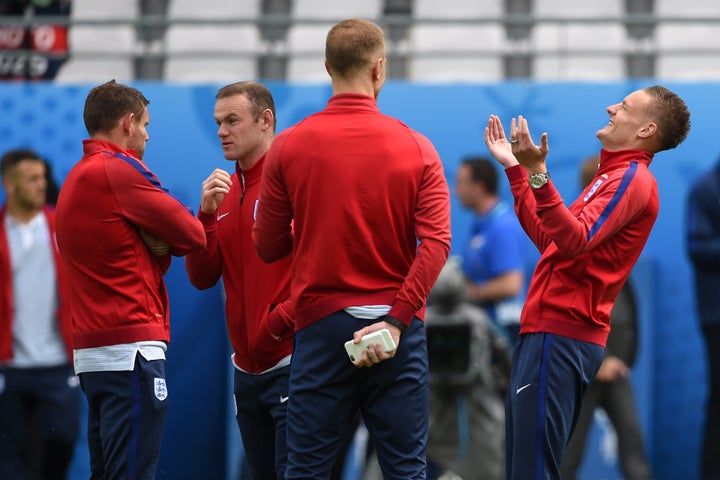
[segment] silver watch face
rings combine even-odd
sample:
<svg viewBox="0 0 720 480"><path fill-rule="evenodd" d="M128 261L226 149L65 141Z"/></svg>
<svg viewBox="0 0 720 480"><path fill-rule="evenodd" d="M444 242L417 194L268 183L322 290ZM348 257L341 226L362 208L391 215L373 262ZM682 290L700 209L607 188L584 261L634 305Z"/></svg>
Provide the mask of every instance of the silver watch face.
<svg viewBox="0 0 720 480"><path fill-rule="evenodd" d="M540 188L545 185L548 181L549 177L545 174L539 173L535 173L537 174L532 174L529 178L529 183L532 188L536 189Z"/></svg>

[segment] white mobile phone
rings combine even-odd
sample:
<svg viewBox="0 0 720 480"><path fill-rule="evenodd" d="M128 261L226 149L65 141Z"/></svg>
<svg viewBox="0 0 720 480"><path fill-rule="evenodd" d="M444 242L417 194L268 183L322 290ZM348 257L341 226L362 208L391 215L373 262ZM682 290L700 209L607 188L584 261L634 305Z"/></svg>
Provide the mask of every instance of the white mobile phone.
<svg viewBox="0 0 720 480"><path fill-rule="evenodd" d="M356 344L351 340L345 342L345 348L349 357L352 362L359 361L362 357L362 351L373 344L380 343L383 349L387 354L397 349L391 334L387 328L385 328L380 330L370 333L362 337L360 342Z"/></svg>

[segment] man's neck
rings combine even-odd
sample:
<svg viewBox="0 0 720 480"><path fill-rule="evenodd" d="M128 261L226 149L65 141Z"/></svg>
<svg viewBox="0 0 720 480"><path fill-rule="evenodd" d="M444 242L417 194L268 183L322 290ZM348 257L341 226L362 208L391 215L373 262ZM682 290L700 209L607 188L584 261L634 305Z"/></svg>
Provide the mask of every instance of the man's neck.
<svg viewBox="0 0 720 480"><path fill-rule="evenodd" d="M332 84L332 89L333 95L342 94L355 94L366 95L375 98L375 93L372 82L362 78L344 79L340 79L334 78Z"/></svg>
<svg viewBox="0 0 720 480"><path fill-rule="evenodd" d="M128 147L127 142L127 138L119 133L115 129L111 132L105 133L104 132L98 133L91 138L107 142L114 144L121 150L126 150Z"/></svg>
<svg viewBox="0 0 720 480"><path fill-rule="evenodd" d="M245 171L251 168L266 154L269 149L272 142L273 137L271 136L261 143L258 147L243 158L236 160L241 169Z"/></svg>
<svg viewBox="0 0 720 480"><path fill-rule="evenodd" d="M478 202L475 210L478 215L485 215L494 208L495 205L497 204L498 198L497 196L489 196Z"/></svg>
<svg viewBox="0 0 720 480"><path fill-rule="evenodd" d="M41 208L35 209L27 209L16 206L9 202L7 209L7 213L15 220L23 224L27 224L35 218L39 214L42 209Z"/></svg>

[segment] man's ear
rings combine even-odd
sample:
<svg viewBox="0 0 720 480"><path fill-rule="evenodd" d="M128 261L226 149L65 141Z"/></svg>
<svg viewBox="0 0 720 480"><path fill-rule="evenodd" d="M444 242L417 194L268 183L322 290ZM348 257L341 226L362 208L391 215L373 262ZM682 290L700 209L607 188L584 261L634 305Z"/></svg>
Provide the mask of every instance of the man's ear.
<svg viewBox="0 0 720 480"><path fill-rule="evenodd" d="M14 176L14 172L7 172L6 176L2 179L2 183L4 188L7 195L8 196L12 196L14 193L14 188L15 190L14 183L7 177Z"/></svg>
<svg viewBox="0 0 720 480"><path fill-rule="evenodd" d="M264 128L267 128L272 129L274 124L274 117L272 112L270 109L266 109L261 112L260 119Z"/></svg>
<svg viewBox="0 0 720 480"><path fill-rule="evenodd" d="M381 80L382 77L384 73L384 64L385 60L382 58L377 58L373 63L373 80L377 82L377 81Z"/></svg>
<svg viewBox="0 0 720 480"><path fill-rule="evenodd" d="M131 112L122 117L120 123L121 127L124 132L130 132L134 125L135 119L135 115Z"/></svg>
<svg viewBox="0 0 720 480"><path fill-rule="evenodd" d="M638 134L641 138L648 138L655 134L657 130L657 126L656 124L651 122L644 125L640 130Z"/></svg>

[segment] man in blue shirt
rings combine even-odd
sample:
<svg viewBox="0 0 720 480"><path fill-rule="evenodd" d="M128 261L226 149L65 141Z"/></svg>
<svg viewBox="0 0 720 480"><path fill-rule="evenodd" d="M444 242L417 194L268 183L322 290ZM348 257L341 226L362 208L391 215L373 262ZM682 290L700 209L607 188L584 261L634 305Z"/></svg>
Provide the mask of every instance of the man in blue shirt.
<svg viewBox="0 0 720 480"><path fill-rule="evenodd" d="M468 281L468 300L483 308L494 322L506 331L513 347L518 336L520 326L519 321L524 298L524 243L526 239L511 205L501 201L498 195L498 176L493 162L484 157L470 157L463 159L456 175L455 192L463 205L474 212L469 240L462 250L462 269Z"/></svg>

